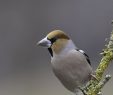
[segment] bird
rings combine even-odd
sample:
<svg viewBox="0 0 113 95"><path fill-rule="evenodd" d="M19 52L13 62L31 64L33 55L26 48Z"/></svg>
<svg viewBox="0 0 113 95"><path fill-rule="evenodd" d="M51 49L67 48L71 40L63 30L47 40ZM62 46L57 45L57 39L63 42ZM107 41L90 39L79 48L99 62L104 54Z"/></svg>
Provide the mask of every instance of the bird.
<svg viewBox="0 0 113 95"><path fill-rule="evenodd" d="M90 60L89 61L89 56L82 50L78 48L77 47L72 40L66 33L61 30L53 30L45 36L42 40L38 41L37 45L47 48L51 56L51 66L53 71L55 75L63 85L66 88L70 91L76 94L77 95L85 95L85 93L81 88L85 86L91 78L93 73L93 72Z"/></svg>

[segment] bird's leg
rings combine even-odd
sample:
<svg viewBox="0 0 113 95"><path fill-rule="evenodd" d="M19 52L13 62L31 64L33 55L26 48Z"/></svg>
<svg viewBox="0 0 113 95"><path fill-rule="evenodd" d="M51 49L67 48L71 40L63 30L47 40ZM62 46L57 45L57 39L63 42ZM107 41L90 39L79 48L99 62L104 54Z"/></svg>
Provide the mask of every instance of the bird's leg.
<svg viewBox="0 0 113 95"><path fill-rule="evenodd" d="M91 74L91 79L93 79L99 82L100 81L96 78L95 74Z"/></svg>

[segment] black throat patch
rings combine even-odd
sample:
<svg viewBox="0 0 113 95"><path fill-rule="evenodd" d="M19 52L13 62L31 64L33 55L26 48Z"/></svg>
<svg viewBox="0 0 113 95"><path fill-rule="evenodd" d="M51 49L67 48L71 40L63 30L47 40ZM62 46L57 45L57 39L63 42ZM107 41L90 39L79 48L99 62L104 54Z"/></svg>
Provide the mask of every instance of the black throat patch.
<svg viewBox="0 0 113 95"><path fill-rule="evenodd" d="M51 48L48 48L48 50L51 56L53 57L53 52Z"/></svg>

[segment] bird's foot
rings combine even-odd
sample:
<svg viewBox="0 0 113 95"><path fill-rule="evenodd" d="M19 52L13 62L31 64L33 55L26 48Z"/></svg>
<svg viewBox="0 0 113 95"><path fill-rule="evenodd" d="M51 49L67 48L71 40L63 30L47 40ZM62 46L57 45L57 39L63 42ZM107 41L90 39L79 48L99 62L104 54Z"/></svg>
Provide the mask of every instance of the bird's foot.
<svg viewBox="0 0 113 95"><path fill-rule="evenodd" d="M95 75L96 74L91 74L91 79L93 79L99 82L99 81Z"/></svg>

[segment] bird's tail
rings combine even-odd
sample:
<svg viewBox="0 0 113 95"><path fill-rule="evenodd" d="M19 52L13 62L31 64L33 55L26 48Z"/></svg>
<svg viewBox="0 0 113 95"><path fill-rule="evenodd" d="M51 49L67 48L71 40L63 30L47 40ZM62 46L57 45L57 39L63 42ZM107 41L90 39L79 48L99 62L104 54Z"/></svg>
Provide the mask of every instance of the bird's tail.
<svg viewBox="0 0 113 95"><path fill-rule="evenodd" d="M77 89L74 91L75 95L86 95L81 89Z"/></svg>

